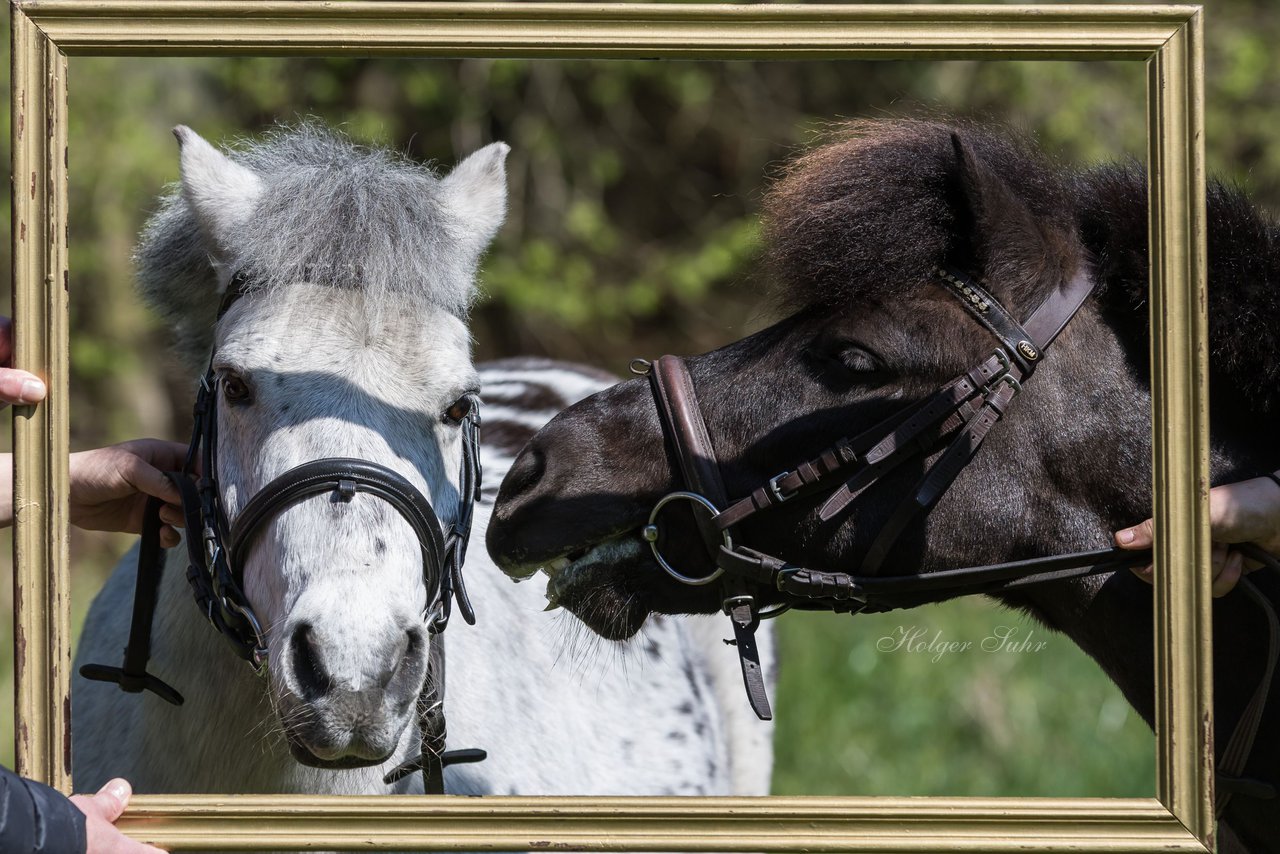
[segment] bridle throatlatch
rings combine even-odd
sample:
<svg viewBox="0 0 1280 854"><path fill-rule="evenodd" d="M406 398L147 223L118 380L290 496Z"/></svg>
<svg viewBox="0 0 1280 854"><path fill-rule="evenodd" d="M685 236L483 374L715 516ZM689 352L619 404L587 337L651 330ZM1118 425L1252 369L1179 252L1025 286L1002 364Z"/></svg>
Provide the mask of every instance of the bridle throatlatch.
<svg viewBox="0 0 1280 854"><path fill-rule="evenodd" d="M255 538L270 520L299 501L330 493L335 501L350 502L358 492L386 501L409 523L420 544L426 601L425 619L432 638L423 691L418 702L423 754L403 764L385 776L389 784L421 769L427 794L443 794L443 768L449 764L482 761L486 754L480 750L443 751L446 732L443 710L444 660L443 637L455 600L466 622L474 625L475 615L464 586L462 571L476 502L480 496L479 399L472 396L470 409L460 424L462 456L454 523L445 526L421 491L394 470L374 462L349 458L324 458L301 464L276 477L246 503L230 525L224 510L217 475L217 405L219 381L211 358L196 395L192 436L182 471L165 473L181 494L189 565L187 575L199 611L228 642L236 654L261 674L268 661L262 626L244 593L244 565ZM161 499L150 498L145 509L130 633L122 667L86 663L79 671L86 679L113 682L129 693L150 691L175 706L185 702L180 692L147 670L152 624L165 562L165 549L159 545ZM244 279L234 276L217 314L218 321L244 292Z"/></svg>
<svg viewBox="0 0 1280 854"><path fill-rule="evenodd" d="M1023 324L1018 322L984 286L958 271L937 269L933 276L997 342L992 355L917 403L908 406L855 436L842 438L813 458L775 476L742 498L729 501L690 375L681 357L632 361L631 370L648 378L663 432L686 488L666 495L656 503L641 533L663 571L687 586L720 583L723 610L731 619L749 702L761 720L772 717L754 637L759 622L792 608L847 613L873 613L913 607L966 595L1001 593L1048 582L1105 573L1150 562L1150 552L1105 549L904 576L878 576L896 542L911 522L930 510L977 453L983 441L1045 357L1049 347L1093 291L1093 280L1084 269L1048 296ZM751 516L802 496L826 495L818 514L824 522L841 515L858 497L905 461L936 456L876 534L859 568L853 572L820 570L797 565L744 545L741 527ZM1268 600L1246 578L1240 582L1267 613L1270 630L1269 662L1261 684L1232 737L1219 765L1220 810L1233 791L1275 797L1274 785L1239 779L1259 724L1280 649L1280 626ZM701 576L679 570L661 551L666 538L661 516L676 502L689 506L714 569ZM782 603L762 612L752 592L764 588L777 592ZM1251 556L1280 571L1277 559L1255 548Z"/></svg>

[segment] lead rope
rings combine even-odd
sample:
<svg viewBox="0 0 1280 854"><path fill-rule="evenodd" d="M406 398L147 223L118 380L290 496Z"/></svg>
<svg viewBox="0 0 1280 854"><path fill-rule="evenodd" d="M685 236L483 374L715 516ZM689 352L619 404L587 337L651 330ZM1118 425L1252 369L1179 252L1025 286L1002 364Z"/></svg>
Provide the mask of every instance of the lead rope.
<svg viewBox="0 0 1280 854"><path fill-rule="evenodd" d="M144 511L142 536L137 565L133 606L129 637L124 653L123 665L119 667L88 663L81 666L79 674L89 680L116 683L124 692L137 693L149 690L171 704L180 706L185 702L182 694L159 678L147 671L151 646L150 641L152 624L157 603L159 586L164 566L165 549L160 546L159 535L161 524L159 513L163 500L152 496L147 501Z"/></svg>

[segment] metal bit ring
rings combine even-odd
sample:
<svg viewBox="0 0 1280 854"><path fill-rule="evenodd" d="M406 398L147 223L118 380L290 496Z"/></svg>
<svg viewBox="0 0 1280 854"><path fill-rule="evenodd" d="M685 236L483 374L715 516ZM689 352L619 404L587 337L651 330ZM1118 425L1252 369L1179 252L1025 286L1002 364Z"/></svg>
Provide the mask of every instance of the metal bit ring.
<svg viewBox="0 0 1280 854"><path fill-rule="evenodd" d="M707 576L699 577L685 575L670 565L659 551L658 544L659 530L656 519L664 506L677 499L688 500L700 505L714 516L719 514L719 510L710 500L699 494L685 491L676 491L665 496L656 503L651 513L647 525L641 530L642 537L649 545L656 560L665 572L678 581L687 585L700 586L708 584L719 578L724 572L723 567L718 567ZM733 542L728 530L721 532L723 545L732 551Z"/></svg>

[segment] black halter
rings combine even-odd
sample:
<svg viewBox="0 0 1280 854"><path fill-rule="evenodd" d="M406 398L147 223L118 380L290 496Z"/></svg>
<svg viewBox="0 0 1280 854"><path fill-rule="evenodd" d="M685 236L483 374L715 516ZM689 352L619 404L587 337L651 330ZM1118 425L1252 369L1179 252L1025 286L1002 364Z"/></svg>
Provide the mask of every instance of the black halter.
<svg viewBox="0 0 1280 854"><path fill-rule="evenodd" d="M450 763L482 761L484 750L445 751L443 633L455 599L466 623L474 624L475 616L463 583L462 569L475 506L480 494L479 399L472 396L470 409L460 424L462 455L455 522L445 527L423 493L396 471L377 463L352 458L325 458L301 464L273 479L241 508L233 523L228 526L217 475L217 404L219 383L212 358L195 397L193 433L181 472L165 473L181 493L189 563L187 575L199 611L228 642L236 653L260 672L268 660L262 626L244 593L244 564L255 537L267 522L294 504L315 495L332 494L337 501L348 502L360 491L385 500L410 524L420 544L428 630L433 636L419 712L423 755L405 763L385 776L388 784L421 769L427 794L443 793L443 768ZM87 679L117 683L127 693L149 690L176 706L184 702L180 692L147 671L151 629L165 557L159 542L161 500L148 500L139 555L132 623L122 668L87 663L79 671ZM233 277L217 314L218 321L244 292L244 278Z"/></svg>
<svg viewBox="0 0 1280 854"><path fill-rule="evenodd" d="M743 498L729 501L688 369L678 356L632 362L632 371L648 377L664 434L688 489L669 493L656 503L642 532L660 566L676 580L693 586L720 582L724 611L731 619L748 699L760 719L772 718L754 637L760 622L792 608L853 613L885 612L976 594L996 594L1047 582L1105 573L1150 562L1150 552L1106 549L905 576L877 575L898 539L912 520L929 511L976 454L982 442L1044 358L1047 349L1093 291L1092 279L1083 271L1049 296L1022 325L981 285L956 271L936 270L936 278L999 343L992 355L917 404L911 405L853 437L843 438L817 456L773 477ZM861 494L905 460L925 458L939 453L876 535L859 569L853 573L806 568L742 545L738 526L755 514L803 495L827 494L819 513L824 522L840 514ZM1233 792L1275 798L1273 784L1240 779L1269 691L1280 650L1280 626L1270 602L1245 578L1239 584L1266 611L1269 627L1268 663L1260 685L1233 733L1219 766L1219 812ZM676 569L662 553L665 537L660 518L668 504L688 502L715 570L695 577ZM782 604L762 613L755 601L760 587L775 591ZM1280 561L1252 547L1248 555L1279 571Z"/></svg>

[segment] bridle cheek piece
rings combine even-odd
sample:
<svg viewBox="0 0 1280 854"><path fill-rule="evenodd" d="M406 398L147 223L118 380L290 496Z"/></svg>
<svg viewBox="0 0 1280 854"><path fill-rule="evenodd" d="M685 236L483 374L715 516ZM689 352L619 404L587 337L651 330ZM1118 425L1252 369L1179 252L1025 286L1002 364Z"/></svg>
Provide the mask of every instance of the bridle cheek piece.
<svg viewBox="0 0 1280 854"><path fill-rule="evenodd" d="M998 341L992 355L930 395L855 436L843 438L811 460L775 475L742 499L729 501L687 366L679 357L664 356L653 362L633 360L631 371L648 377L664 434L687 488L660 498L641 533L661 568L679 582L696 586L721 581L724 609L733 621L747 691L758 717L772 717L753 643L743 644L760 620L794 607L852 612L908 607L965 592L990 592L1042 569L1041 563L976 568L947 574L883 579L875 577L906 526L935 503L975 454L989 430L998 422L1057 336L1092 291L1092 280L1083 270L1048 298L1022 326L982 285L955 271L935 270L936 280ZM906 460L941 451L876 536L857 574L808 569L747 547L733 532L753 515L804 495L827 492L819 513L824 522L844 512L858 496ZM692 576L676 569L662 551L661 513L675 501L690 502L700 534L715 569L706 575ZM1093 572L1101 557L1111 558L1108 568L1137 558L1108 551L1083 555ZM754 600L761 586L782 604L762 614Z"/></svg>
<svg viewBox="0 0 1280 854"><path fill-rule="evenodd" d="M324 458L303 463L274 478L244 505L229 526L217 476L217 405L219 381L211 358L196 395L192 436L182 471L165 473L181 494L189 563L186 575L199 611L257 673L265 672L268 653L261 624L244 592L244 569L250 547L267 522L288 508L308 498L330 494L336 502L349 503L360 492L387 502L409 523L420 545L426 602L423 616L433 637L423 691L418 704L423 753L385 775L387 785L421 769L427 793L443 793L443 768L449 764L484 760L483 750L445 751L443 637L455 600L466 623L474 625L475 615L464 586L462 571L481 479L479 448L480 400L469 394L470 406L459 424L462 457L454 522L446 527L422 492L399 473L379 463L350 458ZM79 672L87 679L114 682L130 694L148 690L177 706L185 701L177 690L147 671L151 629L165 558L159 543L161 499L150 498L145 511L130 636L122 668L86 663ZM244 292L244 280L234 277L217 314L218 321Z"/></svg>

